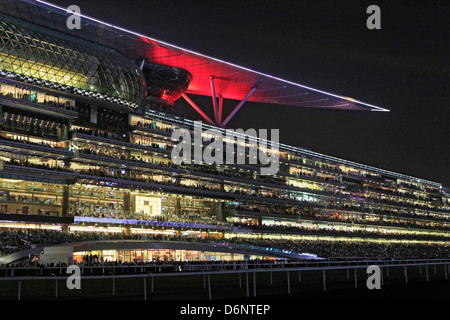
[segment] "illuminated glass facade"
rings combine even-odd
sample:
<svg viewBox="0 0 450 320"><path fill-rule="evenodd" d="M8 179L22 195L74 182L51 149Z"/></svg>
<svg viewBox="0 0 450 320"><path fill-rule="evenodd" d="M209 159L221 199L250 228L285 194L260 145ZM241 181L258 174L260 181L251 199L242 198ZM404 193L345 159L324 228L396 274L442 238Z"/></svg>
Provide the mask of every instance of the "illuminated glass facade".
<svg viewBox="0 0 450 320"><path fill-rule="evenodd" d="M24 82L93 97L103 100L117 102L136 107L144 101L146 88L143 74L136 65L113 50L89 42L67 37L50 30L43 30L37 26L23 22L5 15L0 15L1 20L0 25L0 69L3 76L19 79ZM32 101L36 98L31 96Z"/></svg>

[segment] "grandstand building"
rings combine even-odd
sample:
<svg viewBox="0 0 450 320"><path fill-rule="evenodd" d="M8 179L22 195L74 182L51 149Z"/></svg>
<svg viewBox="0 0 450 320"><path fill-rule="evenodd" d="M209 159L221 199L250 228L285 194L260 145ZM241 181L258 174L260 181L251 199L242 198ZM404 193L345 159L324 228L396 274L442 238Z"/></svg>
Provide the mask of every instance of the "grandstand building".
<svg viewBox="0 0 450 320"><path fill-rule="evenodd" d="M86 254L94 254L106 260L135 261L172 260L226 260L252 258L326 258L340 253L325 252L321 248L338 244L370 248L384 246L433 248L446 255L450 236L450 193L440 183L410 176L278 143L279 171L273 176L260 175L260 165L251 161L249 153L245 164L175 164L172 157L173 144L172 133L181 127L193 133L195 122L177 114L177 100L184 100L198 112L204 130L214 128L224 133L230 120L247 101L317 108L378 111L389 110L353 99L297 84L197 53L81 15L81 29L68 29L66 22L71 13L50 3L34 0L1 0L0 15L0 231L25 235L19 242L1 249L0 264L22 257L4 259L18 248L41 251L40 245L58 242L37 241L41 232L48 232L59 239L73 239L73 261L81 262ZM214 117L210 117L194 101L196 96L211 96ZM236 108L228 115L223 115L223 99L236 101ZM244 135L246 147L260 138ZM205 135L203 141L206 147L211 138ZM289 249L276 243L289 243ZM355 251L352 256L360 256L362 251ZM222 244L233 243L235 247ZM87 244L82 239L92 240Z"/></svg>

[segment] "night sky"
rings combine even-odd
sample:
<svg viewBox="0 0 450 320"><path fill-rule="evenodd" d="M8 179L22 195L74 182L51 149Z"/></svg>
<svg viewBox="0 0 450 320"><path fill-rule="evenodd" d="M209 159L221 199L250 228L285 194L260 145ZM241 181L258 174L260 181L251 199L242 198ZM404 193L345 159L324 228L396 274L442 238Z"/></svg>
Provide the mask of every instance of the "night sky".
<svg viewBox="0 0 450 320"><path fill-rule="evenodd" d="M224 1L188 1L132 0L126 1L54 0L50 2L66 7L73 4L78 5L83 13L157 39L274 76L330 92L350 97L391 110L391 112L344 111L246 103L228 124L230 128L255 128L280 129L280 142L438 182L450 188L450 113L449 109L450 75L449 51L450 9L444 2L434 1L269 1L228 0ZM373 3L381 8L381 30L370 30L366 27L367 7ZM211 98L193 97L208 113L212 108ZM224 115L236 105L237 101L226 101ZM183 100L175 106L186 112L192 111Z"/></svg>

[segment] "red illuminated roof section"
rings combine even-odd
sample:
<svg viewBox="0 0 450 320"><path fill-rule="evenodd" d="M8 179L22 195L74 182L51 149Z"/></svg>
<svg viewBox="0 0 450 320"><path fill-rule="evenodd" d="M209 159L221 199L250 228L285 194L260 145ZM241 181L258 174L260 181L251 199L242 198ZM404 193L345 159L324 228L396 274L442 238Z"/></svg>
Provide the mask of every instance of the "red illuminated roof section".
<svg viewBox="0 0 450 320"><path fill-rule="evenodd" d="M390 111L389 110L347 97L327 92L256 71L224 61L137 33L85 15L81 11L82 23L82 28L69 30L66 25L67 18L72 14L64 8L48 2L39 0L2 0L4 4L4 10L7 14L81 38L89 40L121 52L125 56L134 60L140 60L144 58L150 62L185 69L193 76L186 93L205 96L212 96L211 79L213 75L215 92L217 98L291 106L353 110Z"/></svg>
<svg viewBox="0 0 450 320"><path fill-rule="evenodd" d="M216 95L225 99L243 100L253 88L258 87L247 100L249 101L285 105L308 107L360 110L389 111L351 98L337 95L265 74L197 53L161 42L150 38L142 37L142 41L147 41L153 45L145 49L145 56L147 60L154 63L177 67L184 69L191 73L192 77L187 93L207 96L211 96L211 76L214 77Z"/></svg>

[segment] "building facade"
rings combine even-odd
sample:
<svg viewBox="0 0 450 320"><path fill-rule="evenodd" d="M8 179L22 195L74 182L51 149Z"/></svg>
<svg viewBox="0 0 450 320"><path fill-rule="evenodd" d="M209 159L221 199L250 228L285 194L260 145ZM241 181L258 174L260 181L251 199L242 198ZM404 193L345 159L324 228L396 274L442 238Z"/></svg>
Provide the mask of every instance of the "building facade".
<svg viewBox="0 0 450 320"><path fill-rule="evenodd" d="M249 153L244 164L175 164L172 157L175 141L171 138L174 130L184 128L193 134L195 122L176 115L175 101L186 92L195 75L181 68L134 60L103 44L63 34L55 30L19 19L10 12L3 12L0 21L0 226L3 230L50 230L63 233L102 233L104 237L121 235L176 238L180 240L217 239L247 243L305 243L349 243L370 246L380 244L429 246L447 248L450 237L450 195L441 184L285 145L278 143L279 169L277 174L268 177L260 174L260 165L252 163ZM248 136L244 143L247 151L254 138ZM204 147L212 139L205 133L203 137ZM321 251L308 248L311 253L321 255ZM204 124L205 130L214 126Z"/></svg>

